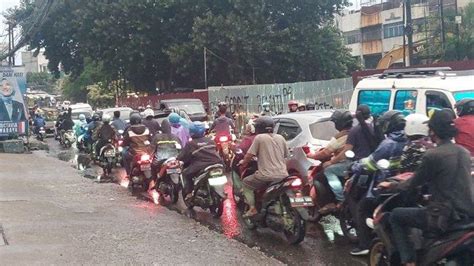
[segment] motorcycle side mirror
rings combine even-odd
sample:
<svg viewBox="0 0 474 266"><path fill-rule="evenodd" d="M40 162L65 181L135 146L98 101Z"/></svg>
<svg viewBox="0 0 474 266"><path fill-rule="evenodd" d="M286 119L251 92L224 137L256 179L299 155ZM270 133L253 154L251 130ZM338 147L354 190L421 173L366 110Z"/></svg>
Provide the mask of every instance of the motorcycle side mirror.
<svg viewBox="0 0 474 266"><path fill-rule="evenodd" d="M122 135L124 132L124 130L118 130L118 133Z"/></svg>
<svg viewBox="0 0 474 266"><path fill-rule="evenodd" d="M385 170L389 168L390 167L390 163L389 161L385 159L382 159L378 161L377 164L378 168L382 170Z"/></svg>
<svg viewBox="0 0 474 266"><path fill-rule="evenodd" d="M351 159L353 159L355 157L355 153L351 150L349 150L345 152L345 154L346 158Z"/></svg>

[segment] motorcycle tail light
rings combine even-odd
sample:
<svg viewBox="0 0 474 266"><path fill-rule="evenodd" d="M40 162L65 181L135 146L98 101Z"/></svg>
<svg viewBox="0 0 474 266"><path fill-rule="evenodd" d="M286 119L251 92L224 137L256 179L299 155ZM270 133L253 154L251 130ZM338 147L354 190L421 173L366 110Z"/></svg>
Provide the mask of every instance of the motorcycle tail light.
<svg viewBox="0 0 474 266"><path fill-rule="evenodd" d="M150 161L151 157L150 159L150 155L146 154L142 154L144 155L141 155L140 161L143 162Z"/></svg>
<svg viewBox="0 0 474 266"><path fill-rule="evenodd" d="M118 140L118 145L121 146L122 146L123 142L123 140Z"/></svg>
<svg viewBox="0 0 474 266"><path fill-rule="evenodd" d="M301 187L302 185L302 180L299 178L297 178L293 180L291 184L291 187L295 188L297 187Z"/></svg>
<svg viewBox="0 0 474 266"><path fill-rule="evenodd" d="M220 137L219 138L219 142L227 142L228 141L228 137L226 136L222 136Z"/></svg>
<svg viewBox="0 0 474 266"><path fill-rule="evenodd" d="M306 145L302 147L302 148L305 153L305 154L309 154L311 152L311 148L308 146Z"/></svg>

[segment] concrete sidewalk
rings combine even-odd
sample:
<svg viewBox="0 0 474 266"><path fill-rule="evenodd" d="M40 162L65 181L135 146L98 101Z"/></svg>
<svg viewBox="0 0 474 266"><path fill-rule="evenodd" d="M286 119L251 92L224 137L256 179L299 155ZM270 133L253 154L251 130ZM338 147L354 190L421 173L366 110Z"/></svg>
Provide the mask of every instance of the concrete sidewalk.
<svg viewBox="0 0 474 266"><path fill-rule="evenodd" d="M167 265L186 264L190 265L229 264L273 265L280 262L264 256L261 252L251 249L237 241L229 239L200 225L193 220L162 207L133 198L126 189L115 184L99 184L83 177L67 163L48 156L43 152L36 152L32 154L0 154L0 233L8 243L4 243L0 234L0 265L63 264L87 264L154 264Z"/></svg>

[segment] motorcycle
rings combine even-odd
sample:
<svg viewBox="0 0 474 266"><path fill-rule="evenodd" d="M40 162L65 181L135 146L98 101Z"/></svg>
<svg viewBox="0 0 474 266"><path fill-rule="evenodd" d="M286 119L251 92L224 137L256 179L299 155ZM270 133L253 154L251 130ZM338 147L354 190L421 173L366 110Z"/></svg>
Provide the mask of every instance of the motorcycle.
<svg viewBox="0 0 474 266"><path fill-rule="evenodd" d="M109 142L100 149L99 164L102 168L103 169L104 177L109 177L111 174L113 168L116 163L116 150L114 145L113 145L111 140L109 140ZM100 182L100 177L99 180Z"/></svg>
<svg viewBox="0 0 474 266"><path fill-rule="evenodd" d="M181 149L181 145L175 141L159 141L157 146L153 161L152 167L157 174L156 177L155 188L159 195L159 202L165 204L171 203L174 204L178 201L179 189L182 188L182 163L176 159ZM165 200L169 197L169 201Z"/></svg>
<svg viewBox="0 0 474 266"><path fill-rule="evenodd" d="M233 152L231 148L233 142L234 142L236 138L237 137L233 134L229 135L226 135L216 136L215 139L217 150L220 156L223 160L226 168L226 170L230 170L231 166L231 162L233 157Z"/></svg>
<svg viewBox="0 0 474 266"><path fill-rule="evenodd" d="M303 186L303 182L299 177L293 176L289 176L284 179L273 183L265 189L255 192L256 198L256 206L259 211L259 213L253 217L242 217L247 228L252 230L258 227L268 227L277 232L283 232L287 240L291 244L297 244L304 240L306 227L306 221L308 218L308 212L307 208L314 205L311 197L307 196L302 192ZM241 214L247 212L250 206L245 202L243 193L241 189L242 185L242 180L256 170L256 162L252 162L246 168L233 172L233 192L236 205ZM238 157L236 156L234 163L234 167ZM236 155L242 152L236 151ZM240 171L240 176L236 173Z"/></svg>
<svg viewBox="0 0 474 266"><path fill-rule="evenodd" d="M76 140L76 138L73 130L68 130L64 132L62 136L62 145L66 148L70 148L72 145Z"/></svg>
<svg viewBox="0 0 474 266"><path fill-rule="evenodd" d="M186 198L186 192L182 189L183 198L186 206L191 210L194 206L198 206L204 209L208 209L215 218L222 216L224 205L224 200L228 197L224 191L224 187L227 182L227 178L224 174L224 166L221 164L216 164L206 167L202 172L202 173L192 180L194 187L190 197ZM182 178L183 187L186 187L186 181Z"/></svg>
<svg viewBox="0 0 474 266"><path fill-rule="evenodd" d="M46 132L44 127L40 127L36 135L37 140L42 141L43 141L46 135Z"/></svg>
<svg viewBox="0 0 474 266"><path fill-rule="evenodd" d="M427 234L423 234L422 230L413 228L411 232L412 237L418 245L416 245L417 255L417 265L474 265L474 220L471 219L465 222L452 224L445 233L433 235ZM376 208L373 215L373 227L378 237L373 241L369 253L369 266L384 265L400 265L400 259L394 243L393 236L389 220L389 214L395 207L410 206L414 204L407 204L405 195L398 193L391 196Z"/></svg>
<svg viewBox="0 0 474 266"><path fill-rule="evenodd" d="M128 189L132 192L136 191L137 187L141 187L142 191L147 191L149 183L152 179L151 166L152 161L151 156L147 153L141 153L135 155L132 162L132 167Z"/></svg>
<svg viewBox="0 0 474 266"><path fill-rule="evenodd" d="M122 155L123 149L123 135L124 131L123 130L119 130L117 136L115 143L116 155L116 161L117 165L119 165L123 167L123 153Z"/></svg>
<svg viewBox="0 0 474 266"><path fill-rule="evenodd" d="M89 143L92 141L91 138L90 134L88 132L88 128L87 126L83 126L81 132L82 130L82 134L80 134L77 138L76 146L77 148L80 152L91 153L91 146Z"/></svg>

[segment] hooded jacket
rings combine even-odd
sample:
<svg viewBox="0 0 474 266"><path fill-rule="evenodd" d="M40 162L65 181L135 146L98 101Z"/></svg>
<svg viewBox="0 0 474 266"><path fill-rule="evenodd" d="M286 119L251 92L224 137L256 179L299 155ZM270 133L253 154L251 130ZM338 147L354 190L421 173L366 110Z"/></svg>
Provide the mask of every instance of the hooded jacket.
<svg viewBox="0 0 474 266"><path fill-rule="evenodd" d="M132 125L128 127L124 133L123 146L130 146L129 152L132 154L136 154L145 153L149 152L150 144L150 132L147 127L142 124L138 124L136 125Z"/></svg>

